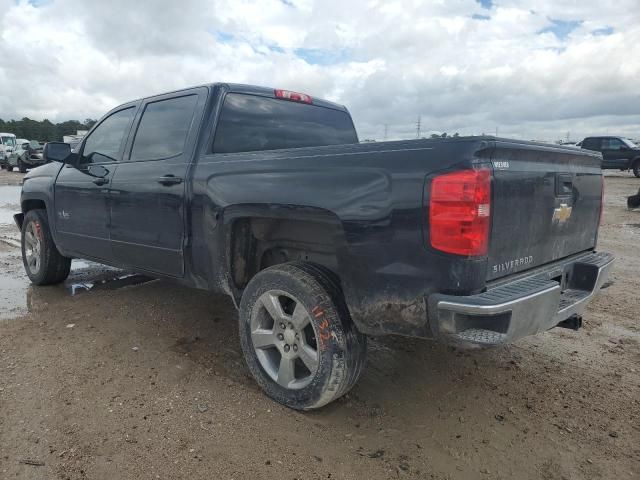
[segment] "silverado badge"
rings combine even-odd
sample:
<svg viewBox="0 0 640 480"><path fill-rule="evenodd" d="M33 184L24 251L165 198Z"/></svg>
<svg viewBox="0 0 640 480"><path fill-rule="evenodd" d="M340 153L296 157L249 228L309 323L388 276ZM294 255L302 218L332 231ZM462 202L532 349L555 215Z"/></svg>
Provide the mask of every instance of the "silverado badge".
<svg viewBox="0 0 640 480"><path fill-rule="evenodd" d="M553 217L553 222L561 224L565 223L570 217L572 212L572 207L564 203L563 202L560 206L554 209Z"/></svg>

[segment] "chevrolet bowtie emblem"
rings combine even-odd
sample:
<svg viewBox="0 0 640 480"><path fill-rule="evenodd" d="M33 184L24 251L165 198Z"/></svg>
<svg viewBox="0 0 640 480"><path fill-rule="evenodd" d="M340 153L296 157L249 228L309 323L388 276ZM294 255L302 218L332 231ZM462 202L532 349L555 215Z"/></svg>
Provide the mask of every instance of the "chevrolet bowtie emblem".
<svg viewBox="0 0 640 480"><path fill-rule="evenodd" d="M562 203L560 206L554 209L553 218L553 222L562 224L566 222L570 218L572 211L572 207L566 204Z"/></svg>

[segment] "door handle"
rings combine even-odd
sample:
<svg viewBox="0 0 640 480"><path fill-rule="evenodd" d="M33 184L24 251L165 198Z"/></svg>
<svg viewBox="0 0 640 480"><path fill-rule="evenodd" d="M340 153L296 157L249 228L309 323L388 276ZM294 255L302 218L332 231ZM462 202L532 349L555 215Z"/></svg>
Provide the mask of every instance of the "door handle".
<svg viewBox="0 0 640 480"><path fill-rule="evenodd" d="M156 178L157 182L165 186L168 186L180 184L182 182L182 178L174 176L174 175L169 174Z"/></svg>
<svg viewBox="0 0 640 480"><path fill-rule="evenodd" d="M97 185L100 186L104 185L110 182L109 181L109 180L105 178L97 178L92 181L92 182Z"/></svg>

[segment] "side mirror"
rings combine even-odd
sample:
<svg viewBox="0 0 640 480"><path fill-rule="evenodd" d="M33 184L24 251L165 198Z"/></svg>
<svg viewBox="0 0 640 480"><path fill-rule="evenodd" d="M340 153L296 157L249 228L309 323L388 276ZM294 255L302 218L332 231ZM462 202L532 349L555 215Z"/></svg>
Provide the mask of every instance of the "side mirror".
<svg viewBox="0 0 640 480"><path fill-rule="evenodd" d="M69 144L61 142L49 142L44 145L43 151L43 159L47 162L53 161L65 163L69 157L71 153L71 149Z"/></svg>
<svg viewBox="0 0 640 480"><path fill-rule="evenodd" d="M627 151L631 149L626 145L622 145L620 148L621 151Z"/></svg>

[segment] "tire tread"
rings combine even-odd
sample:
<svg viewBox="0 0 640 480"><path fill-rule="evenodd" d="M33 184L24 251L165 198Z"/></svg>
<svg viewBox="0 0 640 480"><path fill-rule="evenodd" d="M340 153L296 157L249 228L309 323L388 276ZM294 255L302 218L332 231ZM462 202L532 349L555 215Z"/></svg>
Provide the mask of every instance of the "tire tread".
<svg viewBox="0 0 640 480"><path fill-rule="evenodd" d="M319 408L339 398L348 392L356 383L364 370L366 362L367 344L367 337L359 332L351 319L338 279L331 271L317 264L306 262L291 262L272 266L260 272L251 281L262 282L262 277L275 273L289 278L295 281L298 285L302 285L311 297L316 299L318 305L326 310L331 309L337 317L339 336L344 337L343 366L331 371L337 374L338 384L335 390L328 389L329 383L325 383L325 388L316 398L303 402L286 399L272 391L262 381L258 381L269 396L292 408L302 410L310 410ZM241 312L247 312L246 298L243 294ZM241 317L241 339L243 338L242 323L247 321L246 317ZM250 283L245 293L252 288ZM255 377L257 372L252 371ZM243 350L247 347L243 344Z"/></svg>

